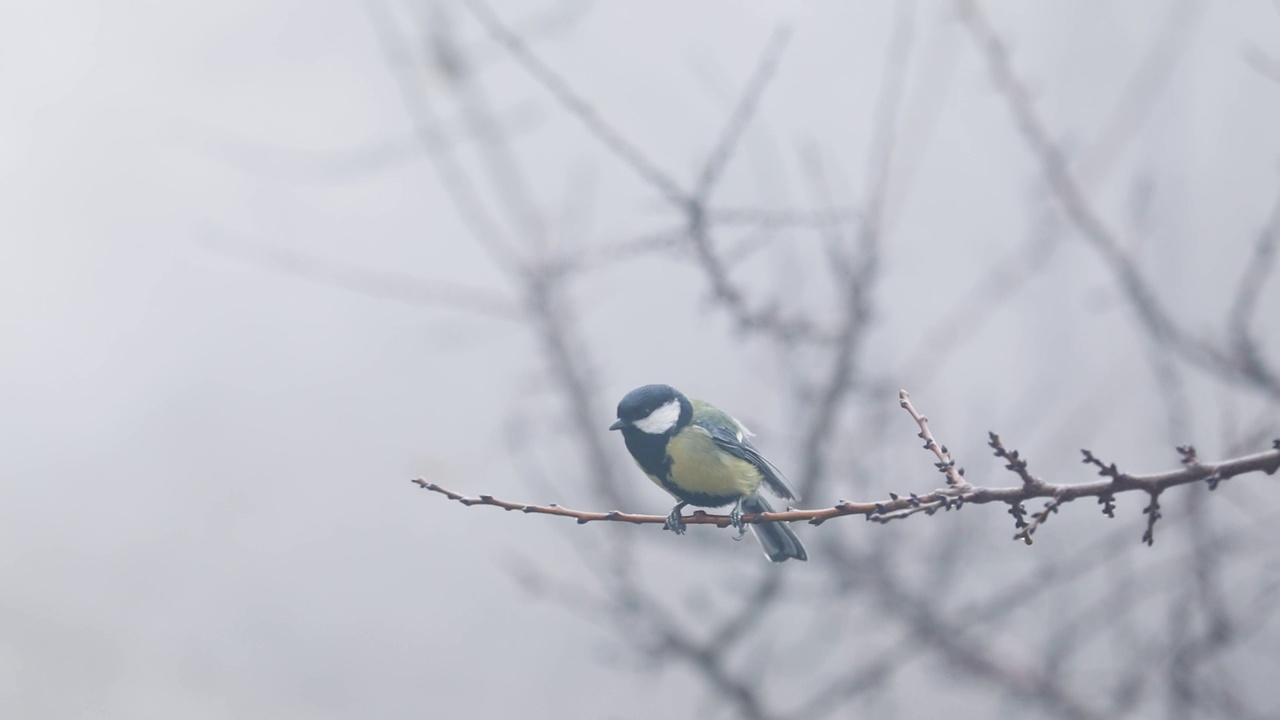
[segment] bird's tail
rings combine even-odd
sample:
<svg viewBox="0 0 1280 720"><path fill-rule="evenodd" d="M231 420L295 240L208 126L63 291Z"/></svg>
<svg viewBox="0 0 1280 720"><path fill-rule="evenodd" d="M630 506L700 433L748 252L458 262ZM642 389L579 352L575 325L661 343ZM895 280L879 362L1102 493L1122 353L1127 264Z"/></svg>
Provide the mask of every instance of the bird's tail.
<svg viewBox="0 0 1280 720"><path fill-rule="evenodd" d="M800 540L788 523L780 522L752 523L750 527L762 546L767 557L774 562L782 562L790 558L803 561L807 559L807 554ZM744 514L756 514L764 512L772 512L773 508L765 498L757 493L743 499L741 505Z"/></svg>

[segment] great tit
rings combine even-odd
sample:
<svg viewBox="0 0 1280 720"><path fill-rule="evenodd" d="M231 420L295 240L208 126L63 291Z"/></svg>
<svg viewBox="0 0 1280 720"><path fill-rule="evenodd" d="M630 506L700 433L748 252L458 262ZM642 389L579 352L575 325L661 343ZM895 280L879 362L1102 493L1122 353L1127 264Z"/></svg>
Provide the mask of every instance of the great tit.
<svg viewBox="0 0 1280 720"><path fill-rule="evenodd" d="M744 533L742 515L773 511L769 502L757 492L762 484L780 498L795 500L799 498L779 470L761 456L748 439L752 434L736 419L706 402L689 398L668 385L656 384L638 388L626 394L617 407L617 419L609 430L620 430L631 456L651 480L679 500L666 519L666 528L680 534L686 529L680 513L685 506L718 507L734 504L730 516L735 528ZM807 560L807 552L788 523L757 523L750 525L770 561Z"/></svg>

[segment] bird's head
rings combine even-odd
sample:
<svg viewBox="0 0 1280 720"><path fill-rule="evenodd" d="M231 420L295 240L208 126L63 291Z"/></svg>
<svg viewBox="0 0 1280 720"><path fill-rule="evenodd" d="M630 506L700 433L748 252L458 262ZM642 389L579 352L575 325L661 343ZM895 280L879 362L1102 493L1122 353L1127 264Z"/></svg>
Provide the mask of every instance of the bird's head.
<svg viewBox="0 0 1280 720"><path fill-rule="evenodd" d="M628 393L619 403L617 409L617 421L610 426L610 430L637 431L651 435L669 434L687 425L692 417L692 405L684 395L670 386L661 384L642 386Z"/></svg>

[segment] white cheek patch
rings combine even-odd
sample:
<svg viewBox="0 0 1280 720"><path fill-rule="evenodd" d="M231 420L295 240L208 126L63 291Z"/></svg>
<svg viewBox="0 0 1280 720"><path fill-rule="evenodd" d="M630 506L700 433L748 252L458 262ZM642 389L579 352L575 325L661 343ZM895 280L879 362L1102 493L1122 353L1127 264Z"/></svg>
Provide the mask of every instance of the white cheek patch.
<svg viewBox="0 0 1280 720"><path fill-rule="evenodd" d="M633 423L634 427L648 434L661 434L668 431L678 423L681 412L681 407L678 399L670 401L654 410L646 417Z"/></svg>

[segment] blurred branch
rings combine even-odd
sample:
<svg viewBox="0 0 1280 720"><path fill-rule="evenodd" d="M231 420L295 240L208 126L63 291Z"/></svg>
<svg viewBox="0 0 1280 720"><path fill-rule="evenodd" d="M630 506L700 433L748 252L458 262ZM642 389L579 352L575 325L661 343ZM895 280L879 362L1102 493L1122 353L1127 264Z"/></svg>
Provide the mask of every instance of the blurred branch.
<svg viewBox="0 0 1280 720"><path fill-rule="evenodd" d="M814 328L810 322L800 317L783 317L778 307L769 305L752 309L743 289L730 280L727 264L716 251L711 241L707 203L740 138L753 118L760 99L773 76L791 33L785 26L779 26L762 52L756 68L743 91L735 109L722 130L718 141L700 171L694 189L682 204L687 219L688 239L711 287L712 294L736 319L741 330L766 330L782 341L820 338L824 334Z"/></svg>
<svg viewBox="0 0 1280 720"><path fill-rule="evenodd" d="M582 616L610 621L620 633L633 636L636 644L651 657L673 656L691 665L712 689L736 709L742 717L754 720L765 720L774 716L764 708L760 692L749 683L736 677L727 666L725 657L729 644L718 642L701 642L690 639L692 635L680 620L664 608L619 567L608 579L612 585L604 597L599 597L582 586L550 577L536 570L526 561L512 565L513 572L524 588L533 593L552 599Z"/></svg>
<svg viewBox="0 0 1280 720"><path fill-rule="evenodd" d="M575 436L581 445L586 465L596 491L601 499L616 504L621 504L627 496L614 477L614 468L595 425L599 405L598 384L593 377L589 355L577 340L578 334L563 297L564 293L564 275L553 268L533 268L523 274L525 301L553 377L564 392Z"/></svg>
<svg viewBox="0 0 1280 720"><path fill-rule="evenodd" d="M663 170L603 117L596 109L535 54L521 38L509 28L484 0L463 0L465 4L489 34L509 51L513 57L566 111L577 119L608 151L627 165L683 215L689 241L709 283L714 297L735 319L741 331L765 331L783 341L822 340L827 336L802 317L784 317L777 306L752 307L742 289L730 280L727 268L717 253L710 238L707 202L755 112L759 100L772 78L789 36L789 31L784 25L775 30L735 108L699 173L693 189L687 190Z"/></svg>
<svg viewBox="0 0 1280 720"><path fill-rule="evenodd" d="M1105 514L1114 517L1115 495L1126 492L1146 492L1149 497L1147 529L1142 540L1152 544L1154 524L1160 518L1158 497L1165 489L1204 481L1213 490L1221 481L1258 471L1272 476L1280 467L1280 438L1273 443L1274 450L1212 463L1201 463L1190 445L1177 448L1183 460L1181 469L1146 475L1133 475L1121 472L1114 463L1108 465L1087 450L1082 450L1083 462L1097 467L1106 480L1077 484L1055 484L1032 475L1017 450L1007 450L998 435L990 432L989 443L996 455L1007 462L1005 467L1021 479L1020 487L982 487L970 485L945 447L937 443L929 429L927 418L916 411L904 390L900 402L920 428L919 437L925 440L924 447L939 459L935 467L947 477L949 486L923 495L910 492L905 498L891 492L888 500L868 502L841 501L832 507L743 515L743 523L794 522L805 521L816 526L836 517L863 516L868 520L883 523L920 514L933 515L939 510L958 510L965 504L1008 503L1017 531L1014 537L1031 545L1033 532L1065 503L1081 498L1096 497ZM618 522L663 525L667 517L612 511L603 512L568 509L555 504L539 505L498 499L490 495L469 497L418 477L411 482L467 506L485 505L528 514L540 514L574 518L580 525L592 522ZM684 518L688 524L730 527L731 517L697 511ZM1028 517L1022 503L1039 498L1050 498L1044 509Z"/></svg>
<svg viewBox="0 0 1280 720"><path fill-rule="evenodd" d="M910 378L913 384L926 383L933 379L947 361L964 342L979 336L980 329L1016 296L1021 289L1035 278L1051 257L1057 243L1056 237L1036 235L1021 244L998 261L987 267L982 278L972 286L965 296L942 309L942 314L915 344L915 350L902 362L901 377Z"/></svg>
<svg viewBox="0 0 1280 720"><path fill-rule="evenodd" d="M708 215L712 223L718 225L730 225L743 224L758 227L778 228L795 227L824 227L832 225L848 224L862 221L862 214L853 208L843 207L828 208L819 212L782 209L715 207L708 210Z"/></svg>
<svg viewBox="0 0 1280 720"><path fill-rule="evenodd" d="M875 586L875 596L883 611L901 617L919 640L938 652L959 672L991 683L1018 697L1033 701L1054 715L1075 720L1101 719L1109 716L1085 705L1056 677L1033 669L1010 659L1009 654L991 646L990 640L974 638L965 633L963 624L950 621L940 613L936 603L927 595L911 592L886 560L874 554L860 555L849 553L845 548L832 548L845 575L860 574Z"/></svg>
<svg viewBox="0 0 1280 720"><path fill-rule="evenodd" d="M1260 232L1253 249L1253 253L1237 286L1236 296L1229 312L1228 323L1235 352L1251 373L1266 376L1271 372L1265 365L1249 327L1256 313L1258 301L1266 282L1274 270L1277 246L1280 241L1280 197L1277 197L1265 226Z"/></svg>
<svg viewBox="0 0 1280 720"><path fill-rule="evenodd" d="M1245 61L1256 71L1264 77L1276 83L1280 83L1280 58L1267 54L1252 44L1245 48ZM1280 14L1280 2L1273 0L1273 8Z"/></svg>
<svg viewBox="0 0 1280 720"><path fill-rule="evenodd" d="M777 238L775 231L798 229L818 229L861 222L861 214L847 208L840 208L819 212L785 209L713 208L707 210L704 220L711 227L746 227L751 233L730 245L723 254L725 267L730 268ZM688 240L686 224L682 223L678 226L606 243L585 249L579 257L565 258L565 262L574 269L589 269L638 257L651 253L670 251L684 245Z"/></svg>
<svg viewBox="0 0 1280 720"><path fill-rule="evenodd" d="M843 703L872 690L882 689L885 682L914 656L923 652L925 648L919 644L903 643L892 650L879 653L860 666L840 675L825 686L811 693L805 703L788 716L797 720L811 720L831 712Z"/></svg>
<svg viewBox="0 0 1280 720"><path fill-rule="evenodd" d="M1257 72L1265 78L1273 82L1280 83L1280 59L1271 56L1255 46L1251 45L1245 49L1244 57L1247 63Z"/></svg>
<svg viewBox="0 0 1280 720"><path fill-rule="evenodd" d="M355 292L366 296L392 300L422 307L458 311L510 321L522 321L526 316L513 302L496 293L439 280L421 278L398 272L373 270L280 247L268 243L244 239L232 239L223 232L203 236L202 242L210 251L240 259L270 270Z"/></svg>
<svg viewBox="0 0 1280 720"><path fill-rule="evenodd" d="M956 0L959 14L985 56L994 84L1009 106L1021 134L1036 157L1056 198L1071 221L1084 238L1100 255L1139 318L1141 326L1160 344L1168 347L1190 362L1224 379L1262 391L1274 399L1280 399L1280 378L1268 368L1225 353L1206 340L1194 338L1181 327L1160 303L1152 287L1143 278L1136 265L1125 251L1118 237L1097 214L1074 177L1061 150L1051 137L1046 125L1036 111L1030 94L1012 67L1005 45L975 0Z"/></svg>
<svg viewBox="0 0 1280 720"><path fill-rule="evenodd" d="M558 103L583 123L591 133L607 147L611 153L623 160L650 185L657 189L669 200L678 204L684 202L685 194L678 184L602 117L592 105L574 91L565 80L548 66L531 50L523 39L505 25L485 0L464 0L463 3L491 36L507 49L519 64L528 72L555 98Z"/></svg>
<svg viewBox="0 0 1280 720"><path fill-rule="evenodd" d="M376 36L399 87L402 104L420 140L423 151L432 162L444 188L464 222L494 264L507 269L517 254L505 239L499 226L488 210L477 189L460 161L456 156L434 107L420 63L397 25L393 14L384 0L367 0L364 4Z"/></svg>
<svg viewBox="0 0 1280 720"><path fill-rule="evenodd" d="M581 444L586 472L600 500L622 505L626 497L619 485L612 481L613 466L592 424L599 404L590 360L576 329L567 295L566 270L549 248L538 199L476 74L470 68L439 6L432 6L435 17L427 43L428 57L417 57L411 50L410 41L395 23L392 12L378 0L369 0L366 5L379 39L399 83L406 112L423 137L423 148L433 161L441 182L472 233L489 251L490 260L509 275L519 292L522 315L542 346L549 374L563 392L575 439ZM433 141L438 133L432 95L425 86L427 63L439 71L479 142L483 173L495 202L523 244L510 242L478 192L480 186L449 148Z"/></svg>
<svg viewBox="0 0 1280 720"><path fill-rule="evenodd" d="M791 36L791 29L786 25L778 25L762 52L755 69L740 97L735 110L722 130L716 145L705 161L696 181L692 195L704 204L709 201L710 196L724 170L733 156L739 141L754 117L759 102L774 76Z"/></svg>
<svg viewBox="0 0 1280 720"><path fill-rule="evenodd" d="M1177 0L1166 4L1168 10L1141 59L1125 80L1115 104L1085 152L1080 155L1075 163L1074 175L1081 184L1088 186L1095 185L1107 176L1144 125L1157 101L1165 91L1176 67L1209 2L1205 0Z"/></svg>
<svg viewBox="0 0 1280 720"><path fill-rule="evenodd" d="M1117 101L1106 121L1074 163L1075 176L1081 184L1096 185L1106 179L1149 115L1157 99L1165 89L1205 4L1202 0L1182 0L1172 6L1138 66L1131 72ZM932 378L963 342L978 336L978 331L1046 266L1061 242L1056 228L1046 228L1045 232L1038 232L989 267L984 277L973 284L964 300L951 305L916 344L915 349L904 363L900 375L917 384Z"/></svg>
<svg viewBox="0 0 1280 720"><path fill-rule="evenodd" d="M743 718L750 720L763 720L772 716L764 709L758 689L751 684L735 677L726 667L720 648L709 643L697 643L689 639L688 634L683 632L663 632L660 652L676 654L694 666L710 687L736 708Z"/></svg>
<svg viewBox="0 0 1280 720"><path fill-rule="evenodd" d="M847 262L837 236L828 240L830 264L841 285L838 300L843 315L825 382L819 389L801 447L804 461L798 487L802 496L818 493L827 478L828 448L839 427L841 408L857 384L855 374L862 344L871 325L873 309L873 288L880 266L880 246L883 239L883 220L892 173L898 122L914 38L915 2L900 0L895 5L894 19L882 68L866 171L865 211L852 250L854 257Z"/></svg>
<svg viewBox="0 0 1280 720"><path fill-rule="evenodd" d="M805 318L798 316L784 316L777 304L769 304L759 307L752 307L743 290L730 279L728 266L715 250L712 243L703 207L698 201L689 201L686 206L688 222L686 236L692 245L697 259L711 287L711 294L734 318L740 331L766 331L780 341L819 340L827 339L826 335Z"/></svg>

